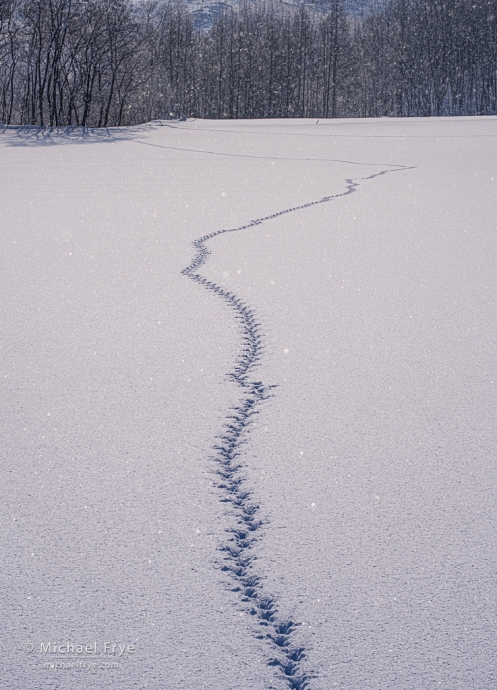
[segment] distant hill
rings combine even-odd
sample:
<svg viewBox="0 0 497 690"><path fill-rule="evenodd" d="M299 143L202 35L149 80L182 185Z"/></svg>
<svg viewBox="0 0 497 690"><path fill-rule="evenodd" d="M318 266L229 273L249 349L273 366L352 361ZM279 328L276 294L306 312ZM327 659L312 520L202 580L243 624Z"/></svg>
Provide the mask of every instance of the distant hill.
<svg viewBox="0 0 497 690"><path fill-rule="evenodd" d="M224 11L242 4L242 0L186 0L187 4L190 8L196 19L196 23L198 27L208 28L216 17ZM359 15L368 13L386 4L387 0L345 0L344 4L346 11L349 15ZM319 7L325 9L327 4L326 0L305 0L305 4L309 6ZM279 0L279 4L290 7L294 7L300 4L299 0ZM256 5L258 0L253 0L253 4Z"/></svg>
<svg viewBox="0 0 497 690"><path fill-rule="evenodd" d="M386 0L346 0L345 4L347 12L350 14L360 14L364 12L369 12L386 4Z"/></svg>

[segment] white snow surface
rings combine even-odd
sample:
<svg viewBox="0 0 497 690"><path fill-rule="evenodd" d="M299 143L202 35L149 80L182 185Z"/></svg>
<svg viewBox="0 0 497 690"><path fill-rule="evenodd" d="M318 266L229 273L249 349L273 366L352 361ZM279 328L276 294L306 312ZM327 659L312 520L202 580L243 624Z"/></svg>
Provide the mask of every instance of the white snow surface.
<svg viewBox="0 0 497 690"><path fill-rule="evenodd" d="M306 651L298 670L311 690L487 690L496 684L496 355L497 117L357 120L186 121L98 131L3 128L0 134L2 321L1 609L2 613L0 687L10 690L281 690L292 686L280 667L268 665L276 651L228 572L222 570L234 514L216 475L216 444L244 392L230 376L243 348L241 324L225 299L183 273L197 252L191 243L208 233L239 227L287 209L287 213L205 242L210 253L197 273L236 297L254 313L264 350L248 378L275 386L250 421L239 448L240 476L262 523L249 550L262 593L273 598L277 618L298 622L288 644ZM97 645L98 654L43 652L47 645ZM104 642L135 646L121 656L104 653ZM44 667L70 663L96 663L93 669ZM348 194L294 211L290 209L350 190Z"/></svg>

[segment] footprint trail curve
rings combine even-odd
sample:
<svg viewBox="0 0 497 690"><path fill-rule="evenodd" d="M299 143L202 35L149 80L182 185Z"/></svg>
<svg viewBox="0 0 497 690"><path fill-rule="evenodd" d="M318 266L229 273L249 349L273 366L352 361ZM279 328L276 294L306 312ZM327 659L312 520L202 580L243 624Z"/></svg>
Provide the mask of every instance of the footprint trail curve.
<svg viewBox="0 0 497 690"><path fill-rule="evenodd" d="M303 670L303 662L306 657L306 649L293 643L292 638L299 624L288 618L279 616L275 598L264 589L263 582L255 567L256 559L253 548L262 535L261 530L266 522L249 486L244 471L241 448L247 441L253 416L257 414L260 406L273 395L274 385L265 385L252 376L263 355L263 333L254 311L237 295L202 276L199 272L211 253L206 244L218 235L251 229L269 220L352 194L365 181L390 173L413 169L407 166L398 166L361 178L359 182L347 178L345 191L261 217L236 228L218 230L197 239L193 242L196 253L190 265L182 270L182 274L215 294L231 308L240 326L242 346L233 369L227 376L237 384L241 392L241 398L238 404L230 410L213 450L212 461L221 503L229 504L232 521L226 541L218 546L224 557L221 569L230 575L233 591L238 592L241 600L260 628L256 638L267 641L271 656L268 664L277 668L290 690L307 690L315 674Z"/></svg>

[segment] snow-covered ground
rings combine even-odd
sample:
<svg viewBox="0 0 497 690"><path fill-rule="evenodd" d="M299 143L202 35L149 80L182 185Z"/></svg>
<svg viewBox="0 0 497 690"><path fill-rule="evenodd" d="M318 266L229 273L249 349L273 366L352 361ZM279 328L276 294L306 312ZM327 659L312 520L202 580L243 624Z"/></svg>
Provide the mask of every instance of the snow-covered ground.
<svg viewBox="0 0 497 690"><path fill-rule="evenodd" d="M3 129L0 136L2 263L2 440L1 687L10 690L261 690L306 687L313 690L486 690L497 686L496 599L496 357L497 117L449 119L298 121L192 121L97 132Z"/></svg>

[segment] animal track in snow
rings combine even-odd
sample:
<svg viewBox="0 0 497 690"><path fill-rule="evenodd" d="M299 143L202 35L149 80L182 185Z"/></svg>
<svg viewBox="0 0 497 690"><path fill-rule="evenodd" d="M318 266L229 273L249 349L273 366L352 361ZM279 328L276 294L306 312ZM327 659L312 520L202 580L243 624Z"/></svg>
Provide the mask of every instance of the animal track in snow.
<svg viewBox="0 0 497 690"><path fill-rule="evenodd" d="M304 690L309 687L314 674L304 671L302 662L307 657L305 648L292 645L292 636L299 624L279 615L275 599L264 590L263 583L255 568L254 544L260 539L263 522L260 507L253 498L243 471L241 446L246 442L252 418L264 401L271 397L274 386L267 386L251 377L263 354L263 333L254 311L241 299L232 292L207 279L198 272L211 253L205 244L218 235L250 229L268 220L352 194L360 183L348 178L345 191L262 217L236 228L219 230L203 236L193 242L196 253L191 263L181 273L214 293L231 307L240 325L242 344L233 371L227 375L238 384L242 392L241 402L231 410L227 416L221 433L213 447L216 454L212 457L221 501L230 504L233 520L226 541L219 547L224 556L223 570L231 575L233 587L260 627L259 639L264 639L269 643L272 657L267 664L278 667L290 690ZM406 166L399 166L394 169L384 170L360 179L365 181L393 172L412 169Z"/></svg>

